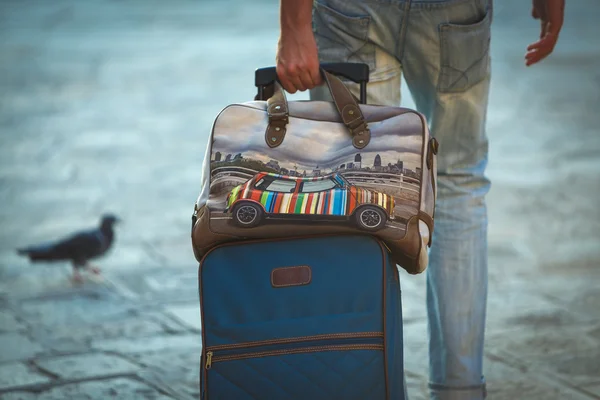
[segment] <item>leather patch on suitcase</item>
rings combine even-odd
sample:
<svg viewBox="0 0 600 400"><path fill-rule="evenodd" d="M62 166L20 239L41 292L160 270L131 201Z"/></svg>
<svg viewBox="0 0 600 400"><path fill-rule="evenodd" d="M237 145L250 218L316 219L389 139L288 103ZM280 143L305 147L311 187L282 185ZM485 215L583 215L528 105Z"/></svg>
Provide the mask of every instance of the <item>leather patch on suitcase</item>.
<svg viewBox="0 0 600 400"><path fill-rule="evenodd" d="M283 287L305 285L310 284L312 275L310 266L294 266L290 267L274 268L271 273L271 285L276 288Z"/></svg>

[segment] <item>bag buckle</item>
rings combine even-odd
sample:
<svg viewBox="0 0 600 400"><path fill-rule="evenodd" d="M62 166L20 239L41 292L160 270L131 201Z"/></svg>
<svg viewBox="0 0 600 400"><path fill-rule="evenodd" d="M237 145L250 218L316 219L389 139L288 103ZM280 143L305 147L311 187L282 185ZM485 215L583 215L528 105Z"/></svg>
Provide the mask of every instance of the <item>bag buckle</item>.
<svg viewBox="0 0 600 400"><path fill-rule="evenodd" d="M365 120L361 118L354 119L356 120L351 121L346 124L354 136L357 135L370 134L370 130L368 127L368 125Z"/></svg>
<svg viewBox="0 0 600 400"><path fill-rule="evenodd" d="M269 120L272 121L283 121L286 125L289 121L289 119L288 112L285 106L281 104L274 104L269 107L268 112Z"/></svg>

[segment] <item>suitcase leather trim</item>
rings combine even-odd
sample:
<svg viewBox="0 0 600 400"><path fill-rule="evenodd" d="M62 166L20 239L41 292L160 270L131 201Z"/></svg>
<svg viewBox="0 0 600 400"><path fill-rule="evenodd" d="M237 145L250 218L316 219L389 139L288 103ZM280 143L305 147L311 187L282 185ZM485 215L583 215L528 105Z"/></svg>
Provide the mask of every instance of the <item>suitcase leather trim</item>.
<svg viewBox="0 0 600 400"><path fill-rule="evenodd" d="M294 266L290 267L274 268L271 273L271 285L275 288L306 285L310 283L312 278L312 271L310 266Z"/></svg>

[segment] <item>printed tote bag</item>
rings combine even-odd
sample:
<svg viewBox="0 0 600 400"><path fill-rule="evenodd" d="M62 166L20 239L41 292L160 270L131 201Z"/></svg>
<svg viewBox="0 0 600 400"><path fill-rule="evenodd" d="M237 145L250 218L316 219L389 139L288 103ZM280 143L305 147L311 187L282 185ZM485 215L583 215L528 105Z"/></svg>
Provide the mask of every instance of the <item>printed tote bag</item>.
<svg viewBox="0 0 600 400"><path fill-rule="evenodd" d="M201 180L201 189L193 211L192 243L195 256L200 261L208 250L221 243L232 241L360 232L380 238L388 247L395 262L411 274L420 273L426 269L433 230L436 195L436 166L437 142L431 137L424 115L407 108L360 104L340 79L321 68L333 101L287 101L284 90L275 80L271 98L229 105L216 118L206 150Z"/></svg>

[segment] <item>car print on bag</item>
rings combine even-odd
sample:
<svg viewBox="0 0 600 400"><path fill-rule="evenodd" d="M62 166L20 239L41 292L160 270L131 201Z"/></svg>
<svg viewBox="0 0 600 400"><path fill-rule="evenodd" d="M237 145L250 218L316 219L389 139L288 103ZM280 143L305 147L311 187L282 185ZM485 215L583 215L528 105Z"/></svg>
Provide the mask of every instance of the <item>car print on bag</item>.
<svg viewBox="0 0 600 400"><path fill-rule="evenodd" d="M256 227L266 218L303 218L309 221L338 219L354 221L360 228L369 231L376 231L382 229L388 220L393 219L394 201L392 196L373 190L361 188L349 182L341 175L335 172L324 176L314 177L298 177L262 172L257 174L245 183L237 186L227 195L225 213L231 213L235 224L241 227Z"/></svg>

